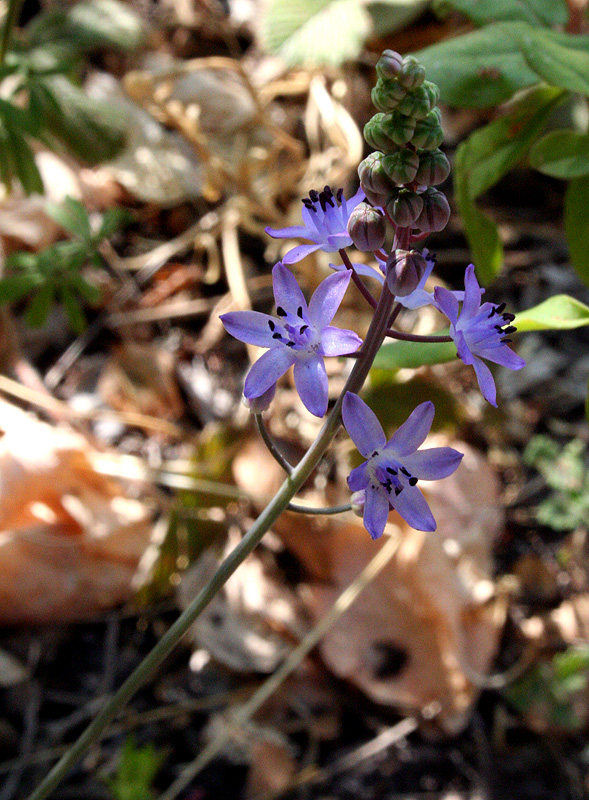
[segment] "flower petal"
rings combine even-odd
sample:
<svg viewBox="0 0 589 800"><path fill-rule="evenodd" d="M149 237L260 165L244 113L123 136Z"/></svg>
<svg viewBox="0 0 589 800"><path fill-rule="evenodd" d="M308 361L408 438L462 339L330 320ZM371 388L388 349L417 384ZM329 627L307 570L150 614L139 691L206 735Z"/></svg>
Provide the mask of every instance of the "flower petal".
<svg viewBox="0 0 589 800"><path fill-rule="evenodd" d="M415 452L425 439L428 434L432 424L435 411L434 404L430 401L426 401L415 408L406 421L400 426L387 443L386 448L391 450L395 456L404 456Z"/></svg>
<svg viewBox="0 0 589 800"><path fill-rule="evenodd" d="M491 372L487 365L479 358L475 356L473 360L473 364L480 389L483 396L489 403L495 407L497 407L496 396L496 389L493 377Z"/></svg>
<svg viewBox="0 0 589 800"><path fill-rule="evenodd" d="M298 262L311 253L320 249L320 244L312 244L310 245L301 245L297 246L286 253L282 260L286 264L292 264Z"/></svg>
<svg viewBox="0 0 589 800"><path fill-rule="evenodd" d="M336 313L342 301L350 281L351 276L351 272L347 271L345 272L337 272L330 275L321 282L313 294L309 303L309 318L316 328L320 330L329 325Z"/></svg>
<svg viewBox="0 0 589 800"><path fill-rule="evenodd" d="M406 469L414 476L419 479L426 480L436 480L444 478L452 474L458 467L464 455L451 447L438 447L418 451L404 458L403 463Z"/></svg>
<svg viewBox="0 0 589 800"><path fill-rule="evenodd" d="M362 464L351 471L347 480L348 486L352 492L360 491L360 490L365 489L369 481L368 466L368 462L363 462Z"/></svg>
<svg viewBox="0 0 589 800"><path fill-rule="evenodd" d="M220 318L227 332L242 342L268 348L275 346L276 341L273 337L273 332L282 330L282 325L278 319L267 314L255 311L238 311L222 314Z"/></svg>
<svg viewBox="0 0 589 800"><path fill-rule="evenodd" d="M407 486L396 496L391 496L391 503L393 507L406 522L414 529L431 532L435 530L437 526L431 511L425 499L417 487Z"/></svg>
<svg viewBox="0 0 589 800"><path fill-rule="evenodd" d="M321 341L318 353L324 356L336 356L345 355L356 351L362 343L362 339L354 332L350 330L328 326L321 331Z"/></svg>
<svg viewBox="0 0 589 800"><path fill-rule="evenodd" d="M356 273L363 276L376 279L381 285L384 284L384 275L379 271L368 265L360 263L353 263L353 266ZM330 267L336 271L340 272L347 271L347 267L343 264L338 265L330 263Z"/></svg>
<svg viewBox="0 0 589 800"><path fill-rule="evenodd" d="M323 359L319 357L310 357L296 361L294 369L294 380L297 391L305 407L313 414L318 417L323 417L327 411L328 401L328 380Z"/></svg>
<svg viewBox="0 0 589 800"><path fill-rule="evenodd" d="M272 271L273 287L276 306L296 317L298 308L302 307L304 313L307 309L307 304L304 296L293 274L282 262L278 262L274 267Z"/></svg>
<svg viewBox="0 0 589 800"><path fill-rule="evenodd" d="M481 295L480 286L476 277L474 264L470 264L466 269L465 274L465 286L464 299L462 309L461 318L465 320L471 319L479 310L481 302Z"/></svg>
<svg viewBox="0 0 589 800"><path fill-rule="evenodd" d="M370 484L366 487L363 519L365 527L373 539L379 538L383 533L388 518L390 507L388 494L384 488L379 485L375 486Z"/></svg>
<svg viewBox="0 0 589 800"><path fill-rule="evenodd" d="M452 325L456 325L458 317L459 304L452 292L451 292L443 287L436 287L434 291L434 299L438 309L448 317Z"/></svg>
<svg viewBox="0 0 589 800"><path fill-rule="evenodd" d="M309 232L305 226L292 226L281 229L274 229L270 227L265 228L266 233L273 238L304 238L309 239Z"/></svg>
<svg viewBox="0 0 589 800"><path fill-rule="evenodd" d="M514 352L504 343L502 346L493 350L485 351L482 355L488 360L492 362L506 367L510 369L517 370L523 368L526 364L525 360Z"/></svg>
<svg viewBox="0 0 589 800"><path fill-rule="evenodd" d="M383 447L387 440L381 425L373 411L355 393L347 392L343 400L342 415L345 428L359 451L364 457L369 458L377 450Z"/></svg>
<svg viewBox="0 0 589 800"><path fill-rule="evenodd" d="M431 304L435 304L434 294L423 289L418 288L405 297L396 297L396 301L404 307L408 309L416 309Z"/></svg>
<svg viewBox="0 0 589 800"><path fill-rule="evenodd" d="M244 396L249 400L261 396L285 373L294 362L296 357L290 348L280 345L263 354L252 366L246 378L244 388Z"/></svg>

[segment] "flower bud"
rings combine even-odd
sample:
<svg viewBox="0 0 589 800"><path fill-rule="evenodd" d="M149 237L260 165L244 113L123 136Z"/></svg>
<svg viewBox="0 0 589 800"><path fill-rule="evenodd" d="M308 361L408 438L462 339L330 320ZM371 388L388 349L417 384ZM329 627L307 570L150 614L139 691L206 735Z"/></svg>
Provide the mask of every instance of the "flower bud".
<svg viewBox="0 0 589 800"><path fill-rule="evenodd" d="M364 128L364 138L369 145L374 148L386 152L390 152L391 147L396 147L383 131L381 124L386 115L383 113L377 113L367 122Z"/></svg>
<svg viewBox="0 0 589 800"><path fill-rule="evenodd" d="M418 155L407 149L401 149L393 154L385 156L382 162L382 166L389 177L398 185L404 185L410 183L414 180L420 161Z"/></svg>
<svg viewBox="0 0 589 800"><path fill-rule="evenodd" d="M421 195L408 190L401 190L392 197L387 204L386 209L393 222L399 227L408 227L413 226L423 209L423 200Z"/></svg>
<svg viewBox="0 0 589 800"><path fill-rule="evenodd" d="M396 81L392 80L383 80L379 78L371 93L372 102L381 112L391 112L396 108L401 100L405 97L407 90Z"/></svg>
<svg viewBox="0 0 589 800"><path fill-rule="evenodd" d="M415 178L416 183L422 186L434 186L443 183L450 173L450 165L448 160L444 154L438 149L431 151L424 151L419 154L419 166L416 173Z"/></svg>
<svg viewBox="0 0 589 800"><path fill-rule="evenodd" d="M415 227L424 233L428 233L440 231L446 226L450 216L450 208L447 199L443 193L433 188L429 188L420 195L423 199L423 208L418 218L415 223Z"/></svg>
<svg viewBox="0 0 589 800"><path fill-rule="evenodd" d="M350 502L353 512L356 516L363 517L365 501L365 490L360 490L353 493L350 498Z"/></svg>
<svg viewBox="0 0 589 800"><path fill-rule="evenodd" d="M424 67L419 63L415 57L411 56L406 56L403 60L399 76L399 81L405 88L410 89L420 87L424 81L426 72Z"/></svg>
<svg viewBox="0 0 589 800"><path fill-rule="evenodd" d="M412 293L418 286L424 275L427 267L426 260L421 254L414 250L410 251L396 250L391 253L386 264L386 278L389 289L396 296L401 297L405 297Z"/></svg>
<svg viewBox="0 0 589 800"><path fill-rule="evenodd" d="M375 192L381 194L387 194L394 188L391 180L385 171L382 162L384 158L383 153L377 151L370 154L360 164L358 168L358 173L363 191L368 196L367 192Z"/></svg>
<svg viewBox="0 0 589 800"><path fill-rule="evenodd" d="M381 212L365 203L361 203L354 210L350 216L348 224L348 232L356 248L361 251L366 252L372 252L381 248L384 243L386 232L386 221Z"/></svg>
<svg viewBox="0 0 589 800"><path fill-rule="evenodd" d="M410 142L417 148L428 150L434 150L438 148L443 140L443 131L441 125L441 114L437 107L431 110L425 118L416 122L414 132Z"/></svg>
<svg viewBox="0 0 589 800"><path fill-rule="evenodd" d="M267 410L275 396L276 388L276 383L260 396L248 399L244 396L242 399L243 404L254 414L261 414L262 412Z"/></svg>
<svg viewBox="0 0 589 800"><path fill-rule="evenodd" d="M410 91L398 105L398 111L417 120L425 118L430 111L435 107L437 100L437 87L433 84L429 82L425 82L422 86Z"/></svg>
<svg viewBox="0 0 589 800"><path fill-rule="evenodd" d="M376 71L379 77L384 80L388 80L397 78L401 72L403 65L403 60L402 56L393 50L387 49L382 54L376 65Z"/></svg>
<svg viewBox="0 0 589 800"><path fill-rule="evenodd" d="M412 118L397 112L385 115L381 123L381 128L385 135L397 145L401 146L407 144L412 138L414 134L416 125L416 121Z"/></svg>

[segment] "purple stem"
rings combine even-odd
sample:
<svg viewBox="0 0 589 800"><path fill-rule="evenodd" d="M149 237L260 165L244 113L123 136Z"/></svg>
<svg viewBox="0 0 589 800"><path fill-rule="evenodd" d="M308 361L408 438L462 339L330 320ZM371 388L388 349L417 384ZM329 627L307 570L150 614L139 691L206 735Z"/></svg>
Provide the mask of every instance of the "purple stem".
<svg viewBox="0 0 589 800"><path fill-rule="evenodd" d="M361 293L374 310L377 306L377 302L365 285L360 277L356 272L353 265L344 249L340 249L339 253L345 266L352 274L352 279Z"/></svg>

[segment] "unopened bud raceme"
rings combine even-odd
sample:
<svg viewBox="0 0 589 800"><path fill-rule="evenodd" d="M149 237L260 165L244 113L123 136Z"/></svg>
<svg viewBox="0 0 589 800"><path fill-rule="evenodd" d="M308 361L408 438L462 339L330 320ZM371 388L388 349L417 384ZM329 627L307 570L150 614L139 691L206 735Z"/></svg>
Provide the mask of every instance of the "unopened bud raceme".
<svg viewBox="0 0 589 800"><path fill-rule="evenodd" d="M365 252L372 252L381 248L384 244L386 233L386 222L384 217L380 211L365 203L361 203L351 214L348 224L348 232L355 247L359 250Z"/></svg>
<svg viewBox="0 0 589 800"><path fill-rule="evenodd" d="M425 273L427 266L426 260L421 254L414 250L409 251L397 250L391 253L386 263L386 278L389 288L393 294L399 297L405 297L412 293L418 286Z"/></svg>

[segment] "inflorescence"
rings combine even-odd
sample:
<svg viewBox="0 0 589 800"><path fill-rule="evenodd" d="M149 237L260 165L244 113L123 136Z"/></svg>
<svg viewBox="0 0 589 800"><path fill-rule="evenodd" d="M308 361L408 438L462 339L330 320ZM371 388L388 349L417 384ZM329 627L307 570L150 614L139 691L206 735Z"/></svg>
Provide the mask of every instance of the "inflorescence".
<svg viewBox="0 0 589 800"><path fill-rule="evenodd" d="M256 415L267 409L275 395L277 381L293 365L295 386L306 409L320 418L328 412L329 393L324 357L355 355L357 365L366 357L362 375L364 381L375 353L385 335L413 341L454 341L459 358L474 368L482 396L496 406L496 386L485 360L516 370L526 363L509 348L516 318L501 305L484 302L473 264L466 267L464 291L425 288L437 261L425 248L421 253L414 247L430 233L444 229L451 211L440 186L449 175L450 163L439 148L443 138L437 86L426 80L424 67L415 59L386 50L376 66L378 79L371 96L378 111L364 128L364 139L375 149L359 166L360 189L347 200L342 189L311 190L302 201L302 225L265 230L272 238L308 240L288 250L273 270L276 317L256 311L235 311L220 317L227 331L241 341L267 349L252 366L245 380L244 397ZM420 404L388 441L374 413L347 384L340 402L344 426L365 460L348 477L354 510L363 516L365 526L373 539L382 535L391 508L416 530L433 531L437 525L417 482L446 478L458 468L462 455L448 446L418 450L429 432L435 411L430 401ZM383 315L381 323L372 325L364 344L355 332L330 325L352 279L375 310L374 323ZM416 309L430 304L449 319L449 334L436 337L408 335L387 326L403 308ZM289 267L317 250L340 254L343 263L330 265L335 273L322 280L308 304ZM373 255L377 266L352 262L345 251L350 246ZM376 279L381 300L374 297L362 278ZM388 230L393 232L392 247L385 249Z"/></svg>

